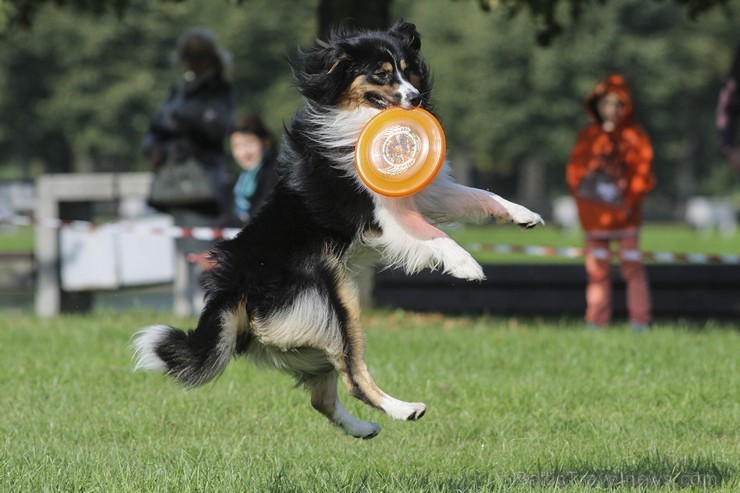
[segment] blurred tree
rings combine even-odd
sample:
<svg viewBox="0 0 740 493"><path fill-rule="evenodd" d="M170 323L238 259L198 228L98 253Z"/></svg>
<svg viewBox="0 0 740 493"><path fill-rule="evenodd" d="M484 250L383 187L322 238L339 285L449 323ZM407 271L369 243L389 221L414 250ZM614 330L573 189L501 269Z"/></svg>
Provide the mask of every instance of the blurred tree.
<svg viewBox="0 0 740 493"><path fill-rule="evenodd" d="M693 22L686 21L685 9L672 2L641 2L637 0L612 0L596 8L588 8L546 49L538 48L531 15L510 16L506 8L493 8L490 15L482 15L478 3L446 0L394 0L389 18L402 17L417 24L422 34L424 51L435 76L435 100L445 125L452 157L479 172L478 180L502 192L545 200L549 194L564 190L562 169L578 128L587 122L581 102L594 83L609 70L622 70L632 83L638 104L639 118L654 140L660 193L678 197L697 192L727 192L733 184L718 149L712 118L717 94L726 74L737 38L736 24L717 8ZM49 172L78 169L119 170L142 168L138 147L150 117L179 73L169 60L178 35L195 24L211 29L234 57L234 67L229 74L238 93L240 110L260 112L276 134L301 102L284 57L293 55L297 46L311 44L318 29L319 0L294 0L290 9L277 9L275 0L236 0L229 2L152 2L148 0L126 0L126 13L121 19L111 11L95 16L71 0L62 7L40 0L32 30L10 29L0 44L0 170L17 169L20 161L26 176L41 162ZM561 0L560 7L567 20L568 2ZM7 11L8 3L1 3L0 12Z"/></svg>
<svg viewBox="0 0 740 493"><path fill-rule="evenodd" d="M345 24L351 26L375 29L382 29L390 25L390 7L392 0L377 0L373 1L361 0L320 0L318 11L319 24L318 35L323 37L330 32L333 27Z"/></svg>
<svg viewBox="0 0 740 493"><path fill-rule="evenodd" d="M176 39L187 28L202 24L215 32L221 44L231 51L236 69L229 73L237 90L241 109L260 112L276 132L300 102L300 97L291 86L291 73L284 56L314 38L315 24L305 20L313 18L315 2L301 2L288 11L272 9L269 0L250 0L250 8L210 3L206 5L170 4L160 8L142 0L131 4L122 20L112 15L93 16L89 13L47 5L36 13L33 30L15 30L7 34L0 47L0 59L7 61L0 68L0 111L15 118L0 120L0 162L20 163L25 177L40 160L48 172L129 170L140 162L139 145L153 113L179 75L172 62ZM252 10L261 15L249 15Z"/></svg>
<svg viewBox="0 0 740 493"><path fill-rule="evenodd" d="M475 0L482 10L488 11L498 9L506 11L511 17L525 10L537 26L536 31L537 39L540 44L548 44L565 29L563 19L567 10L571 22L577 23L584 11L593 4L594 0ZM389 11L392 0L320 0L318 12L319 20L319 35L325 35L332 26L350 19L356 27L380 28L388 25ZM59 5L92 12L99 14L113 11L121 18L135 0L4 0L0 7L0 32L9 25L30 26L37 12L44 4L53 2ZM682 6L691 18L720 6L726 8L730 0L672 0L678 5ZM229 0L230 3L242 4L251 0ZM606 5L611 0L595 0L599 5ZM181 2L184 0L160 0L168 2ZM662 4L663 0L652 0Z"/></svg>
<svg viewBox="0 0 740 493"><path fill-rule="evenodd" d="M23 39L7 39L0 50L4 63L0 75L0 114L6 115L0 122L0 149L5 148L7 153L14 156L20 164L21 177L27 179L32 175L31 162L34 157L42 157L47 164L47 169L57 172L71 171L71 152L64 139L63 133L51 129L39 117L36 106L39 101L49 97L53 90L49 77L39 77L38 74L47 73L52 74L62 69L51 54L25 44ZM38 155L41 141L49 145L43 145L44 157Z"/></svg>
<svg viewBox="0 0 740 493"><path fill-rule="evenodd" d="M578 24L571 26L546 49L538 48L532 36L532 20L525 16L509 17L504 11L493 11L491 16L478 15L474 6L462 4L441 14L447 0L429 0L423 4L409 1L399 5L398 14L415 22L423 35L422 48L435 78L434 98L445 125L451 155L462 153L480 173L480 182L535 207L549 202L549 195L565 192L564 166L578 129L588 122L582 101L600 78L612 70L624 72L632 84L637 102L638 120L649 132L656 149L655 163L660 184L655 196L684 197L692 193L728 193L733 185L726 166L722 164L716 132L712 124L717 93L728 68L737 37L736 24L719 10L705 14L697 22L687 21L681 8L673 4L628 0L614 1L582 13Z"/></svg>
<svg viewBox="0 0 740 493"><path fill-rule="evenodd" d="M554 0L550 1L534 0L476 0L481 8L489 11L499 9L506 11L508 15L513 16L525 10L536 26L536 37L539 44L548 45L558 36L566 30L565 22L570 21L571 25L579 23L582 16L595 3L602 6L612 3L619 3L619 0ZM674 0L674 3L683 8L691 19L696 19L699 15L721 6L727 11L730 0ZM653 0L654 2L663 3L663 0Z"/></svg>

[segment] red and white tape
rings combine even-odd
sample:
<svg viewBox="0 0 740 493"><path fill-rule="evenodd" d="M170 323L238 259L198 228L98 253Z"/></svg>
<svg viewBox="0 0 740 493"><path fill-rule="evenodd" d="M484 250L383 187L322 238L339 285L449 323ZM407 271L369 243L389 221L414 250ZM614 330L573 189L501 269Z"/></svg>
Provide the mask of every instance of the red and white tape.
<svg viewBox="0 0 740 493"><path fill-rule="evenodd" d="M693 253L655 252L631 250L621 255L624 260L635 260L650 261L660 263L720 264L740 264L740 255L724 254ZM585 250L580 247L519 246L513 245L497 245L475 243L466 245L472 252L493 252L503 254L520 254L539 257L550 257L579 258L584 256ZM591 253L600 258L610 258L619 254L606 249L593 249Z"/></svg>
<svg viewBox="0 0 740 493"><path fill-rule="evenodd" d="M0 217L0 223L15 226L36 226L55 229L68 228L77 231L88 231L103 230L129 234L154 235L161 235L173 238L192 238L202 240L216 240L233 238L239 233L239 228L182 227L178 226L158 226L144 225L134 222L123 221L115 223L96 224L90 221L73 220L67 221L56 218L43 218L35 219L28 216L16 216Z"/></svg>
<svg viewBox="0 0 740 493"><path fill-rule="evenodd" d="M66 221L56 218L41 218L37 219L27 216L12 215L7 217L0 217L0 224L19 226L36 226L59 229L68 228L80 231L91 231L99 229L113 230L120 233L162 235L174 238L190 238L213 241L235 237L241 229L235 228L184 227L176 226L160 227L146 226L132 222L109 223L97 225L89 221ZM622 254L626 260L640 260L660 263L727 264L736 265L740 264L740 255L726 254L631 251ZM584 256L584 249L580 247L563 247L471 243L464 245L472 252L492 252L502 254L519 254L538 257L580 258ZM592 250L597 257L610 258L617 254L605 249Z"/></svg>

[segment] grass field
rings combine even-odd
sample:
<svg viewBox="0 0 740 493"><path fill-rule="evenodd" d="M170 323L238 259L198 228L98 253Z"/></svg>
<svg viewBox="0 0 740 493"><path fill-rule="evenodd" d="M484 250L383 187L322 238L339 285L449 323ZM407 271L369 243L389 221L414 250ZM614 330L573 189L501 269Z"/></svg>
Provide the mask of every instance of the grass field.
<svg viewBox="0 0 740 493"><path fill-rule="evenodd" d="M311 408L306 392L294 389L288 377L256 368L247 361L235 361L218 381L187 393L160 375L131 372L130 337L140 327L157 321L192 326L193 320L177 320L165 313L119 312L41 319L26 315L0 318L0 491L7 492L233 492L335 492L589 491L594 487L649 491L740 491L740 417L738 357L740 342L736 324L659 324L651 332L637 335L621 328L605 332L587 331L577 322L489 318L457 318L399 312L367 313L368 363L380 387L400 398L425 401L429 412L418 422L395 422L347 397L342 388L346 408L360 417L379 421L384 431L370 442L346 437Z"/></svg>
<svg viewBox="0 0 740 493"><path fill-rule="evenodd" d="M644 227L641 237L642 248L646 251L664 251L686 253L698 252L703 253L740 255L740 234L728 237L715 232L707 235L698 233L686 225L678 224L649 223ZM455 227L448 229L449 234L463 245L474 243L523 246L528 245L559 247L582 246L582 237L580 232L571 232L563 231L551 225L523 231L512 225L490 225ZM0 231L0 253L6 251L32 251L34 242L33 228L28 227L17 227ZM515 254L504 254L492 252L473 252L474 256L482 262L525 262L529 263L548 262L582 262L579 258L571 259L548 257L538 257Z"/></svg>
<svg viewBox="0 0 740 493"><path fill-rule="evenodd" d="M688 226L676 223L649 223L643 227L640 240L643 251L657 251L683 253L740 254L740 235L724 236L716 232L704 235L697 232ZM450 235L463 246L472 243L512 245L516 246L583 247L582 233L564 231L549 225L531 230L523 231L511 225L485 225L481 226L467 226L449 231ZM481 262L488 263L508 262L541 263L566 262L581 263L582 258L564 258L528 256L521 254L501 254L493 252L474 252L474 256Z"/></svg>
<svg viewBox="0 0 740 493"><path fill-rule="evenodd" d="M14 227L16 226L0 226L0 253L5 252L33 251L34 245L34 230L32 227L24 226Z"/></svg>

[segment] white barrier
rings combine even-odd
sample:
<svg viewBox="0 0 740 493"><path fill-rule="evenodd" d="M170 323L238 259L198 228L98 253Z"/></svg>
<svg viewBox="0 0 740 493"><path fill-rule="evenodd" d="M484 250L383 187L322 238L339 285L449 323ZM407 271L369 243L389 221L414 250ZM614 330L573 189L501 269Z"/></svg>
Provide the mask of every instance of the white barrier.
<svg viewBox="0 0 740 493"><path fill-rule="evenodd" d="M61 228L60 233L60 268L61 286L64 291L80 291L110 289L117 289L129 286L139 286L168 283L174 281L175 271L175 242L169 236L148 234L150 230L165 229L172 226L172 216L160 215L121 223L107 224L97 228Z"/></svg>
<svg viewBox="0 0 740 493"><path fill-rule="evenodd" d="M710 233L714 229L718 230L723 236L732 237L737 232L737 223L735 215L735 210L731 202L726 199L717 199L705 197L694 197L689 199L686 205L685 221L694 228L706 234Z"/></svg>

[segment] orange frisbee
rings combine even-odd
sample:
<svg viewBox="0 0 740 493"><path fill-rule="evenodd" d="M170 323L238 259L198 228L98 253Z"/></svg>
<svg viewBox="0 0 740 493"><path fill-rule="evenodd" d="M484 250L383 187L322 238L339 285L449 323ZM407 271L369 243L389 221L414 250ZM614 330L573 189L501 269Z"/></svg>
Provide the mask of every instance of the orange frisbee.
<svg viewBox="0 0 740 493"><path fill-rule="evenodd" d="M446 150L446 142L442 127L432 114L421 108L406 109L395 107L381 111L366 124L359 136L355 151L355 164L361 179L372 190L380 194L393 197L406 196L417 192L426 186L435 178L443 163Z"/></svg>

